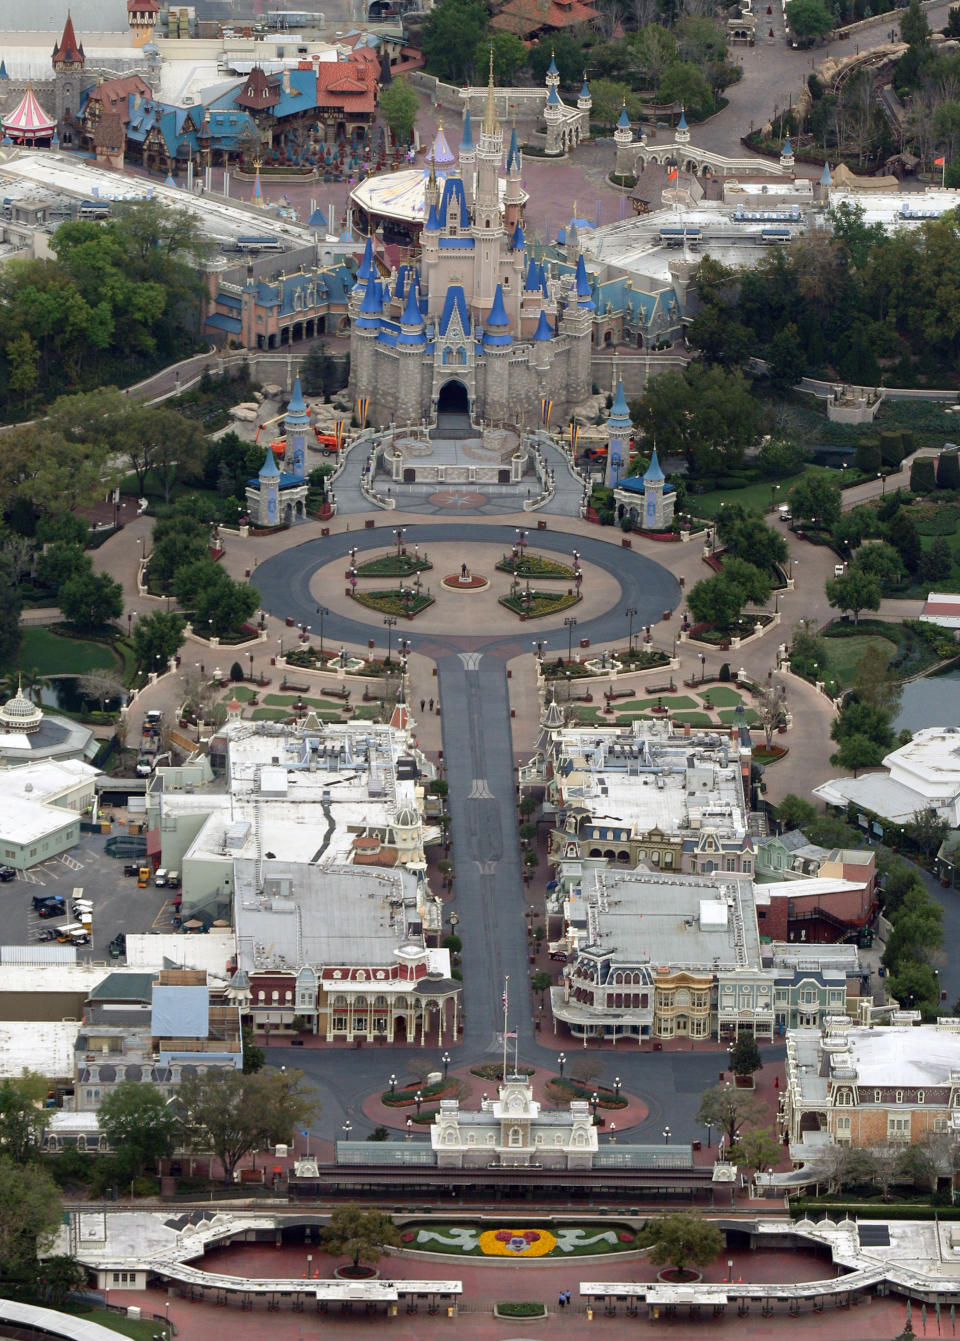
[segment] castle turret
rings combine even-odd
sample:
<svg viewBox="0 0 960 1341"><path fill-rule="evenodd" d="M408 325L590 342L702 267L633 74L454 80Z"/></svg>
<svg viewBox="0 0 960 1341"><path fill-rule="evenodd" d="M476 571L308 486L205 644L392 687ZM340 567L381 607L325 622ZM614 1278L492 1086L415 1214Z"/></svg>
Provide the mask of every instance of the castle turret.
<svg viewBox="0 0 960 1341"><path fill-rule="evenodd" d="M795 164L794 155L789 135L787 135L782 148L779 161L781 167L792 172Z"/></svg>
<svg viewBox="0 0 960 1341"><path fill-rule="evenodd" d="M76 36L69 10L60 41L53 47L52 64L54 72L54 103L53 114L56 120L61 142L69 145L74 139L72 127L76 122L79 112L82 91L94 81L84 77L85 57L84 49Z"/></svg>
<svg viewBox="0 0 960 1341"><path fill-rule="evenodd" d="M141 48L151 39L158 20L159 12L159 6L156 0L127 0L127 10L128 24L131 30L134 47Z"/></svg>
<svg viewBox="0 0 960 1341"><path fill-rule="evenodd" d="M546 138L545 153L550 156L562 154L562 139L560 131L563 113L563 104L558 94L556 85L550 84L544 110L544 117L546 124Z"/></svg>
<svg viewBox="0 0 960 1341"><path fill-rule="evenodd" d="M498 273L501 232L499 193L499 177L503 148L502 129L497 118L493 77L493 51L491 46L486 106L477 152L477 174L473 230L476 246L473 301L474 310L483 310L492 302Z"/></svg>
<svg viewBox="0 0 960 1341"><path fill-rule="evenodd" d="M492 421L505 421L509 413L509 361L513 344L513 338L509 330L509 320L499 282L496 287L492 308L486 320L483 338L483 348L487 363L486 392L486 415Z"/></svg>
<svg viewBox="0 0 960 1341"><path fill-rule="evenodd" d="M476 148L473 138L470 110L467 105L458 156L460 173L463 182L468 205L472 208L475 196L476 176Z"/></svg>
<svg viewBox="0 0 960 1341"><path fill-rule="evenodd" d="M675 130L675 142L680 143L687 143L690 139L690 133L688 125L686 121L684 109L681 104L680 117Z"/></svg>
<svg viewBox="0 0 960 1341"><path fill-rule="evenodd" d="M590 367L590 338L592 331L594 305L582 255L578 259L577 268L569 299L561 317L560 328L563 333L572 337L573 348L568 366L567 396L574 404L589 395L592 382Z"/></svg>
<svg viewBox="0 0 960 1341"><path fill-rule="evenodd" d="M627 176L633 174L634 164L629 153L629 147L633 142L633 134L626 108L624 98L614 134L614 139L616 147L616 156L615 171L618 176Z"/></svg>
<svg viewBox="0 0 960 1341"><path fill-rule="evenodd" d="M633 427L624 393L622 379L618 379L616 393L611 407L608 413L605 427L608 441L607 470L607 487L615 487L626 473L629 461L630 443Z"/></svg>
<svg viewBox="0 0 960 1341"><path fill-rule="evenodd" d="M396 336L395 347L399 361L398 376L397 419L401 422L415 422L420 418L422 411L420 399L421 383L420 368L426 341L423 316L420 309L415 279L411 277L407 287L406 301L400 321L400 334Z"/></svg>
<svg viewBox="0 0 960 1341"><path fill-rule="evenodd" d="M550 64L547 69L545 77L545 83L548 88L558 88L560 81L559 71L555 59L555 53L552 49Z"/></svg>
<svg viewBox="0 0 960 1341"><path fill-rule="evenodd" d="M276 526L279 521L279 494L281 474L277 465L272 448L268 446L263 464L258 475L258 488L252 491L248 490L248 503L251 502L251 491L256 497L255 506L250 509L261 526Z"/></svg>
<svg viewBox="0 0 960 1341"><path fill-rule="evenodd" d="M286 438L285 465L288 472L299 477L305 477L306 449L307 436L309 429L309 416L302 392L299 376L297 376L285 415L285 430Z"/></svg>
<svg viewBox="0 0 960 1341"><path fill-rule="evenodd" d="M577 104L578 110L588 112L592 109L592 99L587 80L586 71L584 71L583 83L578 98Z"/></svg>
<svg viewBox="0 0 960 1341"><path fill-rule="evenodd" d="M511 133L511 138L506 163L507 176L504 200L504 230L511 236L519 225L522 213L523 195L521 180L522 164L517 139L516 127L514 126Z"/></svg>
<svg viewBox="0 0 960 1341"><path fill-rule="evenodd" d="M545 371L550 367L551 355L550 343L554 333L549 321L545 312L541 308L539 316L538 324L533 336L533 345L531 357L531 361L534 367L541 371Z"/></svg>

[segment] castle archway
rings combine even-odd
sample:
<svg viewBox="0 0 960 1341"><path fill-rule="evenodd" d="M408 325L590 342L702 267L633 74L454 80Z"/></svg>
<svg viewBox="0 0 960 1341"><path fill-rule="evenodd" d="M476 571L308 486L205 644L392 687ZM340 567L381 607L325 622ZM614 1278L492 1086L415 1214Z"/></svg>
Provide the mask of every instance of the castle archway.
<svg viewBox="0 0 960 1341"><path fill-rule="evenodd" d="M440 388L437 405L438 413L443 413L467 415L469 411L469 398L466 386L457 379L450 379Z"/></svg>

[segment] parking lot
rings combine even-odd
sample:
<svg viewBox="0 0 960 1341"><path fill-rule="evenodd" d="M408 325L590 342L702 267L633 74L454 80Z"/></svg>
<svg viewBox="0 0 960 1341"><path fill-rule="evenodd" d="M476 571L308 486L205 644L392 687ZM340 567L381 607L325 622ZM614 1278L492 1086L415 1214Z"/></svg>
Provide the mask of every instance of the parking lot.
<svg viewBox="0 0 960 1341"><path fill-rule="evenodd" d="M80 843L68 852L30 869L26 875L0 885L0 908L4 929L3 939L6 945L38 944L40 930L74 922L70 907L73 890L82 886L84 898L93 902L92 936L91 945L78 947L78 958L103 960L109 957L109 944L118 932L143 932L172 929L170 900L174 891L154 887L138 888L136 877L124 877L123 870L128 861L107 856L104 849L107 835L82 833ZM41 919L31 905L34 895L56 895L64 897L66 909L64 916Z"/></svg>

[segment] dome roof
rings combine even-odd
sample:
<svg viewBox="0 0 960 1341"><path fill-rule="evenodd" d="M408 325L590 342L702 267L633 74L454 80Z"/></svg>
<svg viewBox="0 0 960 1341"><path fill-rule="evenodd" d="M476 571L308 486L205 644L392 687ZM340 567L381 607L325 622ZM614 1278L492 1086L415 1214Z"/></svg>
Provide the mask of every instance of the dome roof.
<svg viewBox="0 0 960 1341"><path fill-rule="evenodd" d="M420 818L416 809L412 806L404 805L399 808L396 814L395 822L397 827L413 828L418 826L420 822Z"/></svg>
<svg viewBox="0 0 960 1341"><path fill-rule="evenodd" d="M0 712L0 725L9 730L28 733L39 729L43 715L41 709L23 695L22 688L19 683L16 695L5 703Z"/></svg>

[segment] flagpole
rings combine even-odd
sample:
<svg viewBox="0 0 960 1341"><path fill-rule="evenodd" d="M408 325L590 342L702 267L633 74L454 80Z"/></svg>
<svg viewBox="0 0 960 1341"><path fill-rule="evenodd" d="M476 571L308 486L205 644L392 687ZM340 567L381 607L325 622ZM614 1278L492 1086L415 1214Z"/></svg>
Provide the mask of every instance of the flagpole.
<svg viewBox="0 0 960 1341"><path fill-rule="evenodd" d="M507 1053L507 1030L508 1006L509 974L507 974L504 981L503 1004L503 1054L502 1083L506 1083Z"/></svg>

